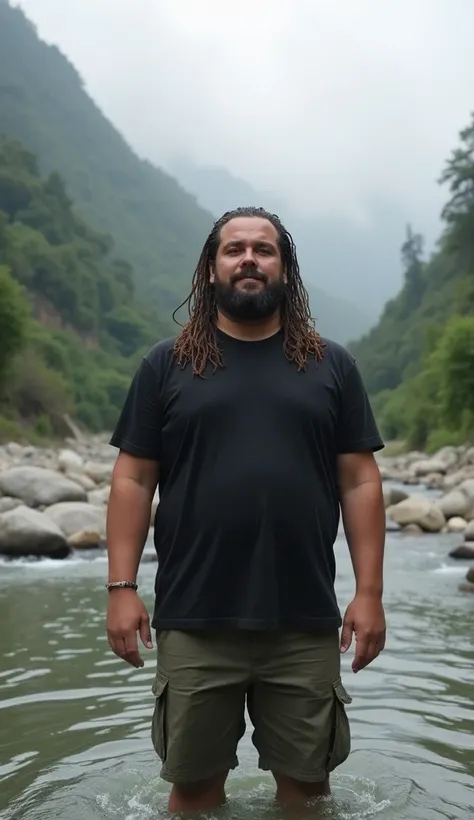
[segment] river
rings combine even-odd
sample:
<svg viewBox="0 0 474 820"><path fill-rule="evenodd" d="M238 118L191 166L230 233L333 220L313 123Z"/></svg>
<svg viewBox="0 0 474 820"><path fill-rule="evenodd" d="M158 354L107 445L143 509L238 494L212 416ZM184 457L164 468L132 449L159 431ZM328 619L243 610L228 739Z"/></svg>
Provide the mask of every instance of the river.
<svg viewBox="0 0 474 820"><path fill-rule="evenodd" d="M0 817L6 820L142 820L167 818L167 785L160 781L148 729L153 705L150 689L154 672L154 652L149 652L143 670L133 670L109 652L104 630L106 562L103 556L91 560L91 556L63 561L0 563ZM354 677L350 669L351 656L343 657L343 676L354 703L348 708L353 732L353 753L333 778L333 796L306 810L305 817L338 820L469 820L474 814L474 596L459 593L457 586L467 569L445 557L460 536L405 536L387 534L385 597L388 631L386 650L372 666ZM241 765L229 780L229 804L216 816L231 820L275 820L281 816L274 804L272 779L257 769L248 729L239 749ZM338 564L337 590L341 608L349 602L353 592L353 578L346 543L342 537L335 544ZM151 607L155 564L142 564L139 580L144 600Z"/></svg>

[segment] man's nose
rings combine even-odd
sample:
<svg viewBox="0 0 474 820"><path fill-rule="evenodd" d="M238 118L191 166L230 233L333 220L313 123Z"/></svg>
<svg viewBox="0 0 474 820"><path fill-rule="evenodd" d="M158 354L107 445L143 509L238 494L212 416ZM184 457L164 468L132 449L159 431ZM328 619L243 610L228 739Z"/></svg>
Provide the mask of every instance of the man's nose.
<svg viewBox="0 0 474 820"><path fill-rule="evenodd" d="M242 261L242 265L256 265L256 261L255 257L254 250L252 247L248 247L245 251Z"/></svg>

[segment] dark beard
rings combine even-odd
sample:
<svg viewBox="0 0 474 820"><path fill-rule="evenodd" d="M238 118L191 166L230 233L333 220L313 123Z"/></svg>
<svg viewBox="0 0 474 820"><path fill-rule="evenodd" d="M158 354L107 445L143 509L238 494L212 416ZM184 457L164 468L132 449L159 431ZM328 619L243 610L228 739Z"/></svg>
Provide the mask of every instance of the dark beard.
<svg viewBox="0 0 474 820"><path fill-rule="evenodd" d="M232 278L229 283L223 283L215 277L214 289L216 304L219 310L229 318L248 322L266 319L274 315L284 302L286 291L286 286L282 276L277 282L269 283L266 277L253 267L248 266ZM235 288L235 283L246 278L254 278L264 283L264 288L256 290L243 290Z"/></svg>

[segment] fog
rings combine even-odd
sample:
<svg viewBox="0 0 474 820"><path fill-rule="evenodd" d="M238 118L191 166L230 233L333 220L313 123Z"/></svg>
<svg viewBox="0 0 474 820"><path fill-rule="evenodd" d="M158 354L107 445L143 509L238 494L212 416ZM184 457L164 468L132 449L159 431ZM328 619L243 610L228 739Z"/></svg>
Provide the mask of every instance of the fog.
<svg viewBox="0 0 474 820"><path fill-rule="evenodd" d="M271 191L306 219L334 217L370 233L380 217L380 207L397 214L396 235L402 242L401 227L409 220L432 241L437 233L439 211L448 194L437 182L446 160L458 143L458 132L467 124L473 107L472 82L474 75L474 3L470 0L337 0L241 0L237 3L207 0L22 0L20 4L38 27L40 37L57 44L75 64L93 98L139 153L167 167L178 154L198 165L221 165L259 190Z"/></svg>

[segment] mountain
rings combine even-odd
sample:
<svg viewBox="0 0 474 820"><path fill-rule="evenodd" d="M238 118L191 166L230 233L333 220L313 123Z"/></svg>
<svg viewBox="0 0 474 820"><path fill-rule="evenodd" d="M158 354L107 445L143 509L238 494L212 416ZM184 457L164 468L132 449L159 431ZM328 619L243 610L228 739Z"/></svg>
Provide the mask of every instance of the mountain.
<svg viewBox="0 0 474 820"><path fill-rule="evenodd" d="M362 339L350 343L349 347L357 359L386 435L391 438L403 438L413 446L434 448L447 443L456 444L474 436L474 114L470 123L460 134L460 146L453 151L442 173L440 181L449 187L450 196L443 210L443 229L434 253L426 259L423 252L423 239L409 227L401 251L405 282L398 295L387 303L379 321Z"/></svg>
<svg viewBox="0 0 474 820"><path fill-rule="evenodd" d="M268 211L277 213L293 236L296 245L302 276L309 294L312 313L316 316L318 328L322 334L342 343L349 339L362 335L373 325L377 318L377 314L348 299L333 295L313 284L317 276L314 268L318 257L316 253L308 248L309 236L314 234L314 229L307 227L302 228L301 221L288 214L283 202L273 195L257 191L247 181L237 178L223 167L197 167L186 158L180 157L173 160L170 164L170 169L185 189L195 195L201 206L218 216L231 209L244 205L255 205L265 207Z"/></svg>
<svg viewBox="0 0 474 820"><path fill-rule="evenodd" d="M167 332L175 332L171 314L187 295L199 252L216 216L220 214L219 202L198 200L192 186L181 184L169 173L138 157L89 96L77 71L59 49L40 40L34 27L20 9L0 0L0 134L18 139L36 155L42 173L59 172L78 211L95 230L108 234L114 241L115 253L134 268L138 296L154 308ZM309 276L304 276L321 333L343 342L351 336L361 335L374 321L376 315L340 298L331 298L319 288L313 289ZM259 195L249 190L251 203ZM241 204L242 189L237 200Z"/></svg>
<svg viewBox="0 0 474 820"><path fill-rule="evenodd" d="M0 0L0 134L18 139L37 155L41 172L59 171L78 210L92 227L113 237L118 255L134 267L138 291L172 327L171 312L187 294L199 252L212 224L212 217L168 174L137 156L88 95L79 74L57 47L48 45L39 39L33 26L21 11Z"/></svg>
<svg viewBox="0 0 474 820"><path fill-rule="evenodd" d="M92 430L108 429L114 424L127 391L131 372L139 357L154 341L157 328L153 313L141 306L135 297L133 271L128 263L115 257L112 240L106 235L97 232L76 214L62 178L55 171L43 178L39 173L37 158L19 142L2 140L0 146L0 385L2 412L13 421L19 419L38 432L59 433L63 425L64 413L69 413Z"/></svg>

